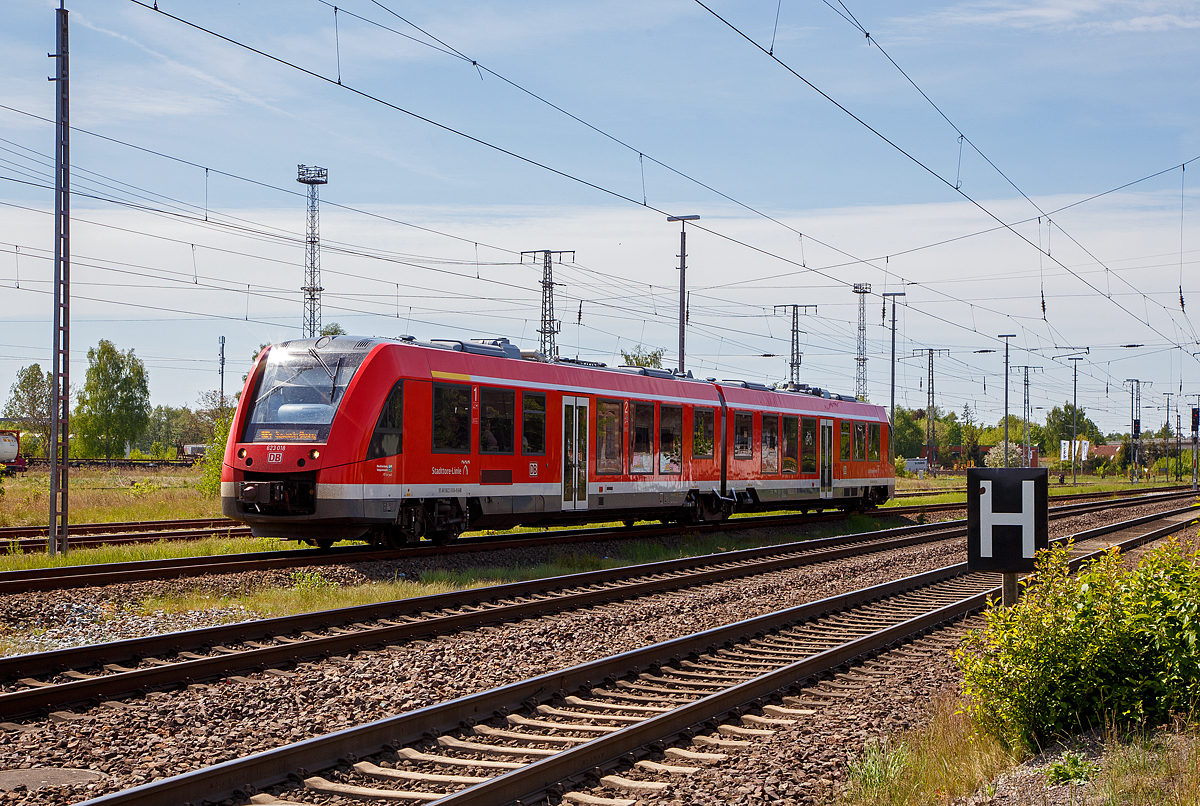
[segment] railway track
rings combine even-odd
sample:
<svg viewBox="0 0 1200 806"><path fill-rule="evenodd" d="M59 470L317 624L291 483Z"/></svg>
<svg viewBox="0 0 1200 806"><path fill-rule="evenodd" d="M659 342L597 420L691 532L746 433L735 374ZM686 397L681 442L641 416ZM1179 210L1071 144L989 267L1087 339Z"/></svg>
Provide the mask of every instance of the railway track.
<svg viewBox="0 0 1200 806"><path fill-rule="evenodd" d="M214 536L229 537L251 537L251 528L228 518L193 519L73 524L69 530L69 548L95 547L103 545L141 543L162 540L199 540ZM47 528L43 526L0 527L0 543L7 543L7 550L28 553L44 552L46 547ZM1051 497L1056 501L1078 501L1181 491L1190 488L1184 485L1131 491L1079 493ZM882 508L875 511L903 517L914 514L926 514L961 509L964 503L946 503ZM788 515L771 517L804 518L810 521L837 520L846 516L841 511L801 515ZM562 530L554 530L553 535L574 532L590 535L625 531L605 527ZM942 495L943 491L899 493L894 497L901 498ZM660 529L656 525L633 528ZM531 533L514 534L516 540ZM733 521L742 521L745 517L736 517ZM682 527L671 527L675 531Z"/></svg>
<svg viewBox="0 0 1200 806"><path fill-rule="evenodd" d="M632 797L599 797L577 790L597 787L636 796L664 789L674 777L688 775L704 764L716 764L776 731L866 687L862 681L894 657L914 654L903 644L978 611L999 594L999 574L970 574L962 563L653 645L89 800L85 806L151 806L233 799L263 804L320 803L399 801L456 806L496 806L550 799L607 806L634 806ZM1193 509L1116 524L1076 535L1075 567L1114 544L1124 549L1152 542L1197 521Z"/></svg>
<svg viewBox="0 0 1200 806"><path fill-rule="evenodd" d="M840 520L845 516L839 512L820 515L797 514L741 517L722 522L686 527L664 524L648 524L615 529L607 527L554 530L532 536L528 533L460 538L447 546L436 546L426 541L400 550L383 550L365 546L351 546L328 549L301 549L101 564L34 568L0 572L0 594L94 586L141 580L182 578L194 576L408 558L509 548L518 541L522 546L556 545L619 538L628 539L647 538L679 533L681 529L694 533L782 527ZM961 504L936 505L875 510L880 517L897 516L963 509ZM1121 498L1111 505L1118 506L1191 496L1192 491L1186 491ZM1086 502L1053 508L1055 512L1068 514L1110 506L1109 502L1095 504ZM937 529L944 524L927 524L926 529Z"/></svg>
<svg viewBox="0 0 1200 806"><path fill-rule="evenodd" d="M511 623L529 618L796 567L964 536L964 522L907 527L612 569L328 611L303 614L0 659L0 721L34 717L67 707L91 704L253 670L289 667L300 662L500 623ZM1093 503L1054 508L1051 517L1060 519L1105 506Z"/></svg>

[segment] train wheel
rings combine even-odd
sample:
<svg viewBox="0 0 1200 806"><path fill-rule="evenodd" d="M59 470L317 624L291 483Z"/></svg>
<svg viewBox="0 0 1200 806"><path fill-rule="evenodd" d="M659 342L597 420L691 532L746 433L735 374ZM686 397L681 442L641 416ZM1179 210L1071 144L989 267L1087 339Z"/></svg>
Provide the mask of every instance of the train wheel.
<svg viewBox="0 0 1200 806"><path fill-rule="evenodd" d="M331 538L320 538L313 541L315 543L316 547L322 550L326 550L331 549L336 541Z"/></svg>
<svg viewBox="0 0 1200 806"><path fill-rule="evenodd" d="M456 537L458 533L452 530L438 530L428 532L426 536L435 545L441 546L449 543Z"/></svg>
<svg viewBox="0 0 1200 806"><path fill-rule="evenodd" d="M634 526L636 522L635 520L626 520L624 521L623 522L624 526L628 528Z"/></svg>

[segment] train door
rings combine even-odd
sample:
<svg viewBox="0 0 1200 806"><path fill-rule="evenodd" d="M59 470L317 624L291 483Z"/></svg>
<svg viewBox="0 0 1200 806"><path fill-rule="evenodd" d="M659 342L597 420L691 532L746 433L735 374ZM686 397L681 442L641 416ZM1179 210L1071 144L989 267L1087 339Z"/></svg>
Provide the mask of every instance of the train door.
<svg viewBox="0 0 1200 806"><path fill-rule="evenodd" d="M587 483L588 461L587 453L588 435L588 399L584 397L563 396L563 425L562 510L577 510L582 511L588 509Z"/></svg>
<svg viewBox="0 0 1200 806"><path fill-rule="evenodd" d="M833 421L822 419L820 423L821 434L820 439L820 499L833 498L833 468L834 454Z"/></svg>

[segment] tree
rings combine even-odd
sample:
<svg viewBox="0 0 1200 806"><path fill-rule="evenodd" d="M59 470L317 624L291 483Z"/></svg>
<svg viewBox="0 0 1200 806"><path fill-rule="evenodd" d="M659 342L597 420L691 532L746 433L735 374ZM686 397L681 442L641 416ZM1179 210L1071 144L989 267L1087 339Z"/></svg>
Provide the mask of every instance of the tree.
<svg viewBox="0 0 1200 806"><path fill-rule="evenodd" d="M123 353L110 341L101 339L97 347L88 350L89 365L83 389L79 395L73 430L79 437L82 450L87 454L112 458L114 454L123 456L126 442L134 443L147 427L151 411L149 400L148 377L144 366L131 349Z"/></svg>
<svg viewBox="0 0 1200 806"><path fill-rule="evenodd" d="M645 348L638 343L631 351L620 350L622 357L627 366L662 368L662 359L665 352L664 348L651 349Z"/></svg>
<svg viewBox="0 0 1200 806"><path fill-rule="evenodd" d="M49 438L52 401L53 378L50 372L43 373L40 365L35 363L18 370L15 381L10 389L10 395L3 412L3 417L18 420L33 421L21 424L38 435L41 450L44 455L50 440Z"/></svg>
<svg viewBox="0 0 1200 806"><path fill-rule="evenodd" d="M1022 446L1014 442L1005 443L1002 439L998 444L989 451L985 458L985 466L991 468L1002 468L1006 466L1005 459L1006 451L1008 458L1007 467L1020 467L1021 463Z"/></svg>
<svg viewBox="0 0 1200 806"><path fill-rule="evenodd" d="M964 463L978 467L980 459L979 452L980 429L974 420L974 413L969 404L964 403L961 425L963 457Z"/></svg>
<svg viewBox="0 0 1200 806"><path fill-rule="evenodd" d="M919 456L924 445L923 412L918 412L902 407L897 407L893 427L893 438L895 455L901 457L914 458Z"/></svg>
<svg viewBox="0 0 1200 806"><path fill-rule="evenodd" d="M1043 451L1052 455L1058 454L1062 440L1072 440L1073 416L1077 413L1074 405L1066 401L1062 407L1055 406L1047 415L1043 430L1044 438ZM1075 424L1079 440L1087 440L1094 445L1104 444L1105 436L1093 422L1088 418L1084 409L1079 407Z"/></svg>
<svg viewBox="0 0 1200 806"><path fill-rule="evenodd" d="M211 425L207 426L197 412L184 405L180 408L159 405L155 407L150 413L147 425L136 445L138 449L156 458L174 458L178 445L206 443L211 433Z"/></svg>
<svg viewBox="0 0 1200 806"><path fill-rule="evenodd" d="M347 335L345 331L338 323L334 322L323 326L320 331L319 336L332 336Z"/></svg>

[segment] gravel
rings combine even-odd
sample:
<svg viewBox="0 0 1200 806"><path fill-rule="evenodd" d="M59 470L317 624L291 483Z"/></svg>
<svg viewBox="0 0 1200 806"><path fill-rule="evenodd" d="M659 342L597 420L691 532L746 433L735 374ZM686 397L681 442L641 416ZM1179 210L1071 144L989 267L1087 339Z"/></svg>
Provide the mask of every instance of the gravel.
<svg viewBox="0 0 1200 806"><path fill-rule="evenodd" d="M155 695L117 707L105 707L0 733L0 768L54 766L92 769L105 775L95 783L0 795L0 803L64 804L285 744L664 640L961 561L965 541L955 540L788 570L559 615L407 644L301 666L286 675L267 673ZM947 676L922 688L918 678L879 695L864 705L860 720L882 730L911 723L929 691L953 683ZM1095 515L1050 524L1054 534L1135 516L1138 511L1123 510L1116 516ZM823 733L812 733L808 741L841 759L852 750L861 726L843 742L826 742ZM904 697L912 708L899 708Z"/></svg>

